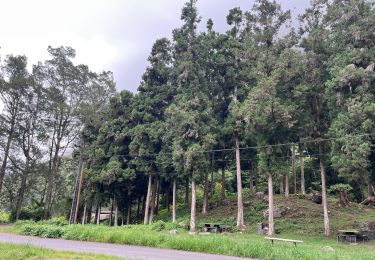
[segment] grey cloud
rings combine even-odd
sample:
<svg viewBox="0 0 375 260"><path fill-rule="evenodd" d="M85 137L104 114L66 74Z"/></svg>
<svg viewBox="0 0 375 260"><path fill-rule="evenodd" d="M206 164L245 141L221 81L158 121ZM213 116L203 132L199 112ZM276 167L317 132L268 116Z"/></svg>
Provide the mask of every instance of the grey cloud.
<svg viewBox="0 0 375 260"><path fill-rule="evenodd" d="M138 86L147 64L147 58L150 52L152 45L156 39L163 37L170 37L173 29L177 28L181 25L180 18L180 12L185 1L179 1L179 6L175 2L165 1L172 5L164 7L168 9L169 16L162 16L156 10L154 14L151 7L158 2L142 1L143 5L148 2L150 6L146 13L142 12L142 5L134 10L128 10L127 13L130 17L117 21L116 26L112 28L110 33L115 37L118 44L130 41L134 42L137 54L129 58L125 57L114 65L112 69L114 73L118 90L127 89L135 92ZM254 1L244 0L221 1L213 0L202 0L198 2L199 13L203 17L200 28L204 30L207 19L212 18L214 22L214 29L218 31L223 32L228 29L226 22L226 16L229 10L234 7L240 7L244 10L249 10ZM302 12L308 5L309 0L284 0L280 2L285 10L290 8L295 17ZM129 25L129 20L132 21ZM160 5L157 9L160 9Z"/></svg>

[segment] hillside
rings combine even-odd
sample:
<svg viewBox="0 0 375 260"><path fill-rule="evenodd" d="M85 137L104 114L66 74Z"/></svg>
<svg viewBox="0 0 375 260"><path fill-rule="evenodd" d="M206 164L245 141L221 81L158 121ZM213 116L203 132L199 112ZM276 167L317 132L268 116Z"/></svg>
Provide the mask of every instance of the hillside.
<svg viewBox="0 0 375 260"><path fill-rule="evenodd" d="M282 216L275 219L276 230L282 233L295 234L319 234L323 233L323 214L322 205L316 204L306 197L291 194L288 200L282 195L275 195L274 205L283 211ZM375 221L375 208L365 206L355 203L351 203L349 207L344 208L340 206L336 198L330 196L329 201L329 212L331 229L333 235L338 229L358 227L360 223L368 221ZM236 216L237 212L236 203L236 198L231 197L223 201L217 200L210 202L209 210L207 216L197 213L197 223L200 228L204 223L209 222L221 223L230 225L234 227L236 224ZM245 221L247 228L245 232L255 233L257 229L257 223L267 223L267 217L264 217L264 212L268 206L267 201L252 196L251 200L247 199L244 203L245 207L244 211ZM189 219L189 209L184 205L180 204L177 212L177 216L180 221ZM155 220L170 221L170 213L166 210L162 210ZM198 207L198 212L200 212L201 207Z"/></svg>

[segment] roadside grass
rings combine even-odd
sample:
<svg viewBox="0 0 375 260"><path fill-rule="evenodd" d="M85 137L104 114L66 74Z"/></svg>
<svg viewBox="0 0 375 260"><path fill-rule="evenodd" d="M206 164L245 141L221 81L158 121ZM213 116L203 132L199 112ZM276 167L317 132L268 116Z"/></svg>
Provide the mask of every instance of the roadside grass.
<svg viewBox="0 0 375 260"><path fill-rule="evenodd" d="M105 225L68 225L65 219L54 219L40 222L26 221L19 221L11 227L0 227L0 232L15 232L30 235L45 237L61 237L65 239L135 245L175 249L254 258L268 259L367 259L375 260L375 242L370 242L356 245L336 243L335 235L338 229L357 228L360 223L375 220L375 209L352 203L350 207L344 208L340 207L336 198L330 197L329 202L330 220L332 236L328 238L323 236L323 217L322 206L314 203L302 196L292 195L287 199L279 195L275 195L275 206L288 209L282 217L275 219L276 230L280 231L279 237L301 240L305 242L296 246L292 244L280 242L276 242L272 247L270 241L264 241L264 235L256 235L257 223L262 222L267 224L267 219L263 213L267 208L267 204L264 200L252 198L245 202L245 222L247 226L245 231L241 232L237 230L233 233L228 234L188 235L189 219L189 211L185 204L178 204L178 219L176 224L167 221L171 219L171 213L164 209L159 211L154 224L148 225L130 225L118 227L109 227ZM197 223L198 231L202 228L204 223L221 223L235 227L236 221L236 196L229 196L228 199L212 201L207 216L197 215ZM178 229L178 235L168 234L171 229ZM331 246L335 251L323 251L324 246Z"/></svg>
<svg viewBox="0 0 375 260"><path fill-rule="evenodd" d="M84 254L69 252L56 251L48 249L29 246L30 245L20 245L5 243L0 243L0 260L18 260L29 259L38 260L54 258L55 259L60 258L58 259L92 260L115 260L120 258L113 257L101 255Z"/></svg>
<svg viewBox="0 0 375 260"><path fill-rule="evenodd" d="M280 242L275 242L273 247L269 241L265 241L263 235L258 235L247 233L215 234L204 235L200 234L193 235L189 235L185 228L178 228L179 234L175 235L169 234L169 230L174 227L172 223L165 223L160 221L156 223L148 226L142 225L133 225L118 227L110 227L102 225L68 225L62 226L33 223L18 223L13 228L24 234L46 237L58 234L65 239L113 243L145 246L175 249L245 257L251 257L263 259L309 259L345 259L371 260L375 259L375 244L371 243L354 245L346 244L338 244L334 238L326 238L320 235L307 236L309 235L282 234L282 238L287 238L303 240L305 242L296 246L292 244ZM335 250L331 252L322 251L323 246L329 246Z"/></svg>

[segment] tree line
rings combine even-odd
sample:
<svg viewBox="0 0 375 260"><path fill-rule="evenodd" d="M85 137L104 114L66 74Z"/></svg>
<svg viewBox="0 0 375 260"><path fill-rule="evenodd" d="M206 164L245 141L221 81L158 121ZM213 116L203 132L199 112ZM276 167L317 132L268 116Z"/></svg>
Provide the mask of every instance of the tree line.
<svg viewBox="0 0 375 260"><path fill-rule="evenodd" d="M247 187L252 195L256 190L268 193L269 213L269 234L274 234L273 211L273 194L306 193L313 190L321 192L324 217L324 235L330 235L327 187L345 192L350 184L354 200L364 201L364 191L368 190L368 200L375 201L372 183L375 179L374 127L375 103L375 21L374 2L367 0L314 0L299 18L299 28L291 28L291 11L284 11L278 2L267 0L256 0L251 10L231 9L226 17L229 29L226 33L215 32L213 20L209 19L203 32L197 29L201 20L194 0L190 0L184 6L181 13L182 26L173 30L172 39L162 38L154 43L148 60L149 64L136 93L125 91L116 94L111 72L93 73L86 66L73 64L74 50L68 47L50 48L51 60L35 65L31 74L26 70L26 58L9 56L2 67L1 96L5 107L1 115L4 123L1 127L3 153L0 180L8 192L7 199L20 213L27 185L29 194L36 189L38 194L29 195L28 203L36 203L41 207L45 218L64 196L60 183L69 183L76 195L82 193L74 215L95 216L95 222L99 223L101 207L109 206L116 214L109 221L117 226L119 210L128 223L143 220L144 224L151 223L162 203L167 209L172 204L172 221L176 221L177 202L182 199L191 206L190 231L196 231L197 189L202 188L202 215L208 214L210 197L214 196L216 181L221 183L220 197L225 200L226 192L231 191L237 194L237 228L245 228L243 188ZM81 163L73 185L78 158ZM67 151L73 156L72 161L63 157ZM132 209L138 211L132 221ZM19 189L16 199L14 189ZM83 172L82 182L78 177Z"/></svg>

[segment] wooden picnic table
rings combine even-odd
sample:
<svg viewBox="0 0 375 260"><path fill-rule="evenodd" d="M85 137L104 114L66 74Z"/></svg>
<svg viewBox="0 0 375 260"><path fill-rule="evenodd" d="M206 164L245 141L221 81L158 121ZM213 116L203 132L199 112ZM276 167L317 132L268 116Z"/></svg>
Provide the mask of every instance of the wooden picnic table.
<svg viewBox="0 0 375 260"><path fill-rule="evenodd" d="M204 232L220 233L223 232L230 232L232 231L231 227L223 224L215 223L205 223L203 228Z"/></svg>
<svg viewBox="0 0 375 260"><path fill-rule="evenodd" d="M364 241L368 241L368 239L367 235L362 234L361 231L352 229L350 230L338 230L337 241L340 242L344 242L357 243L357 239L359 238L363 240Z"/></svg>

